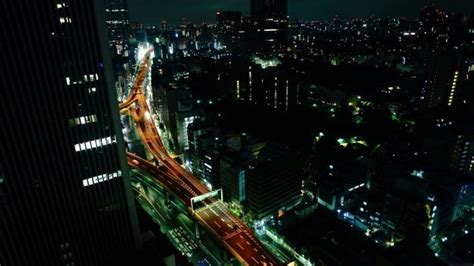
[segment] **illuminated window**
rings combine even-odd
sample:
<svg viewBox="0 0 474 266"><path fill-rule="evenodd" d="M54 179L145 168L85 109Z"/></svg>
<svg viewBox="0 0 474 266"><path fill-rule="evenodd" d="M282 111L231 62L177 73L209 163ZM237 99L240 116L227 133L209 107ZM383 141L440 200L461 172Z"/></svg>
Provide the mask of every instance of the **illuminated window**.
<svg viewBox="0 0 474 266"><path fill-rule="evenodd" d="M300 88L299 83L297 83L296 92L296 102L297 104L301 104L301 102L299 100L299 94Z"/></svg>
<svg viewBox="0 0 474 266"><path fill-rule="evenodd" d="M248 73L249 79L249 101L252 101L253 100L253 96L252 93L253 95L252 80L252 71L251 73L252 68L253 67L249 66L249 75Z"/></svg>
<svg viewBox="0 0 474 266"><path fill-rule="evenodd" d="M456 90L457 84L457 80L459 73L459 71L456 71L454 75L453 81L452 83L452 87L450 93L448 102L448 106L451 106L453 102L453 100Z"/></svg>
<svg viewBox="0 0 474 266"><path fill-rule="evenodd" d="M96 115L87 115L89 116L84 116L71 119L69 121L70 126L73 126L86 124L93 123L97 121L97 119Z"/></svg>
<svg viewBox="0 0 474 266"><path fill-rule="evenodd" d="M83 143L75 144L75 151L77 152L86 150L91 149L97 148L108 145L112 143L116 143L116 140L114 135L113 137L109 137L95 140L89 141Z"/></svg>
<svg viewBox="0 0 474 266"><path fill-rule="evenodd" d="M277 84L278 78L276 77L273 79L275 80L274 87L274 106L275 110L277 107L277 103L278 97L277 90L278 82Z"/></svg>
<svg viewBox="0 0 474 266"><path fill-rule="evenodd" d="M94 87L90 88L88 90L89 93L92 93L96 92L96 88Z"/></svg>
<svg viewBox="0 0 474 266"><path fill-rule="evenodd" d="M240 99L240 82L238 79L236 82L236 95L237 99Z"/></svg>
<svg viewBox="0 0 474 266"><path fill-rule="evenodd" d="M91 178L83 179L83 185L84 187L93 185L99 183L116 178L122 176L122 174L120 170L117 171L113 173L111 173L103 174L92 177Z"/></svg>
<svg viewBox="0 0 474 266"><path fill-rule="evenodd" d="M70 78L68 77L66 77L66 84L69 85L70 85Z"/></svg>
<svg viewBox="0 0 474 266"><path fill-rule="evenodd" d="M83 78L84 76L84 81L95 81L99 79L98 76L98 74L90 74L88 75L84 75Z"/></svg>
<svg viewBox="0 0 474 266"><path fill-rule="evenodd" d="M72 20L68 17L60 17L59 20L61 24L66 23L72 23Z"/></svg>

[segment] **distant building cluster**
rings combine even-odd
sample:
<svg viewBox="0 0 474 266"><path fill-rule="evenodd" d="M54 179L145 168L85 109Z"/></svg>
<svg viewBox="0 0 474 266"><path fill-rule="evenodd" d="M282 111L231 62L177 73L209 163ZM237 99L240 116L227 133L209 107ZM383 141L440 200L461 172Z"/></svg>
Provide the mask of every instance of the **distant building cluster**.
<svg viewBox="0 0 474 266"><path fill-rule="evenodd" d="M251 214L257 225L288 221L293 212L302 213L303 204L324 206L338 217L370 238L375 243L391 250L404 248L413 241L420 241L434 250L429 258L456 261L449 253L454 249L453 245L471 225L467 220L473 204L473 130L467 114L472 110L474 62L474 18L447 13L434 6L425 6L417 20L402 18L373 18L346 20L335 17L329 21L301 21L288 17L286 1L251 1L251 13L247 17L239 11L217 11L215 24L195 25L184 21L180 27L163 26L145 29L148 38L159 52L155 88L160 92L157 101L163 115L164 128L169 128L172 145L184 164L210 187L223 189L225 200L245 217ZM305 140L306 149L295 148L288 142L298 142L298 129L283 128L263 136L223 125L229 117L255 127L261 117L243 117L254 111L271 114L282 119L298 119L311 129L312 141ZM450 231L454 221L461 224L454 237ZM285 135L286 141L274 140L280 133ZM407 260L417 260L417 254Z"/></svg>

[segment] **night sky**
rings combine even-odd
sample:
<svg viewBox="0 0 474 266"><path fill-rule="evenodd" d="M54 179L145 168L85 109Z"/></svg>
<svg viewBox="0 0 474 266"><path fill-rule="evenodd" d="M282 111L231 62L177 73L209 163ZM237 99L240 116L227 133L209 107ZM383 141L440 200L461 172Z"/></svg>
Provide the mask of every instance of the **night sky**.
<svg viewBox="0 0 474 266"><path fill-rule="evenodd" d="M347 18L358 17L366 17L370 15L374 15L379 17L392 16L404 16L413 18L417 17L421 8L429 0L289 0L289 16L296 17L305 20L324 20L332 17L337 14L341 17ZM158 25L161 20L167 20L171 23L177 23L184 17L193 22L197 23L205 21L214 22L215 18L215 12L219 10L242 10L244 14L248 14L250 0L129 0L130 17L133 22L140 22L150 25ZM474 0L438 0L439 4L444 8L451 11L461 11L469 15L474 8Z"/></svg>

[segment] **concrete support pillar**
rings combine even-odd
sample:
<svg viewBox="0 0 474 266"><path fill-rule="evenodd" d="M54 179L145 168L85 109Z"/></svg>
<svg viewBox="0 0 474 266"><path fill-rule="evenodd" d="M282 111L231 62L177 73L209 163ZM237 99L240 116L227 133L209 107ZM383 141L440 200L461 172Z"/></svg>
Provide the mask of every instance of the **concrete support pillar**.
<svg viewBox="0 0 474 266"><path fill-rule="evenodd" d="M199 224L195 219L194 223L195 227L195 234L197 239L200 239L200 235Z"/></svg>
<svg viewBox="0 0 474 266"><path fill-rule="evenodd" d="M169 192L165 190L164 192L165 194L165 204L168 206L170 203L170 196Z"/></svg>

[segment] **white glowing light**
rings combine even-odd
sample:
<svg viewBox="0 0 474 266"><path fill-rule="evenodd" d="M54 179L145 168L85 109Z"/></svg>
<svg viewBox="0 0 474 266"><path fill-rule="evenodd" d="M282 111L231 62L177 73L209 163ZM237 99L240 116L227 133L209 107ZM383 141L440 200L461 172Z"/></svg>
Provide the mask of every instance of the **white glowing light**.
<svg viewBox="0 0 474 266"><path fill-rule="evenodd" d="M146 42L138 45L137 58L140 62L143 59L148 51L154 47L150 44ZM150 57L152 60L154 57L154 53L152 50Z"/></svg>
<svg viewBox="0 0 474 266"><path fill-rule="evenodd" d="M151 115L147 110L144 114L145 119L150 120L151 119Z"/></svg>

